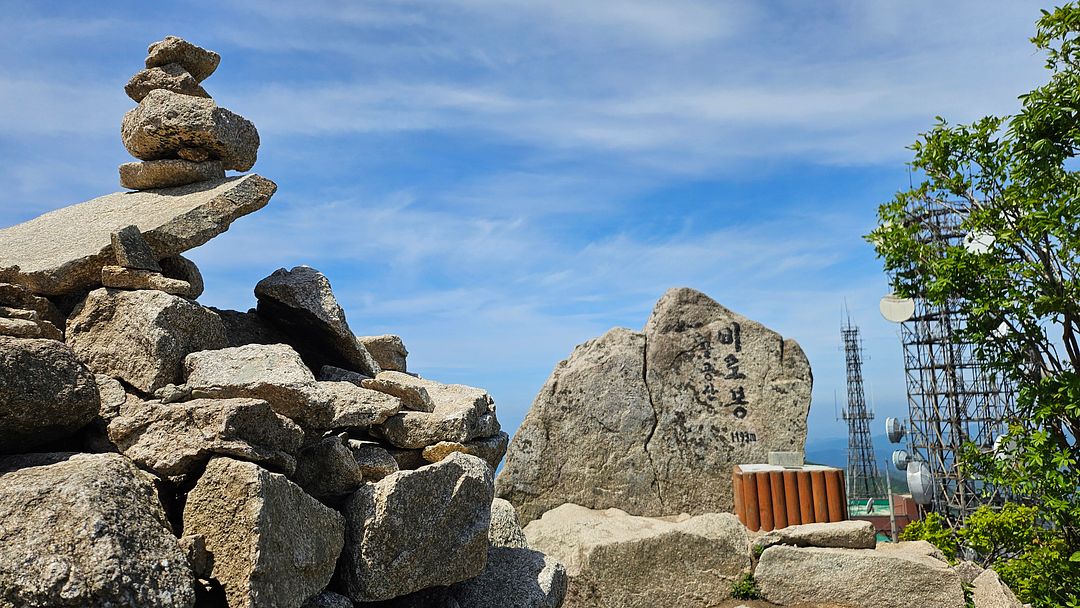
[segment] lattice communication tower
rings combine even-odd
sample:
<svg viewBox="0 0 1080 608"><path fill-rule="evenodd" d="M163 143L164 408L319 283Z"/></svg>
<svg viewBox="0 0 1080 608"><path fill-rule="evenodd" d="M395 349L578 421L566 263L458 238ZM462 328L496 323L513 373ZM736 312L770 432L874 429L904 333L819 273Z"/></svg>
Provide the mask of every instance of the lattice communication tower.
<svg viewBox="0 0 1080 608"><path fill-rule="evenodd" d="M867 407L862 374L863 352L859 329L847 316L841 327L841 334L844 344L846 364L847 390L847 405L841 414L848 425L847 480L849 498L862 499L878 498L885 495L872 443L870 424L874 417L874 412Z"/></svg>

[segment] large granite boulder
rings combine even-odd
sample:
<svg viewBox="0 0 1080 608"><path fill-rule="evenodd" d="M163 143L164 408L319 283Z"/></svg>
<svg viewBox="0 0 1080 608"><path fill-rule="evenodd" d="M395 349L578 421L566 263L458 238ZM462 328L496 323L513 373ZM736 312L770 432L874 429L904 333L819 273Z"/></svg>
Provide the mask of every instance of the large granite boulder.
<svg viewBox="0 0 1080 608"><path fill-rule="evenodd" d="M152 482L133 463L118 454L35 454L0 458L0 607L99 608L132 607L190 608L195 604L194 578L176 538L172 534Z"/></svg>
<svg viewBox="0 0 1080 608"><path fill-rule="evenodd" d="M59 341L43 339L22 339L0 336L0 453L25 452L38 445L69 436L90 422L98 412L100 404L98 389L94 375L81 364L68 346Z"/></svg>
<svg viewBox="0 0 1080 608"><path fill-rule="evenodd" d="M400 336L387 334L378 336L362 336L358 338L383 370L402 372L407 372L407 360L408 352Z"/></svg>
<svg viewBox="0 0 1080 608"><path fill-rule="evenodd" d="M972 597L974 604L974 608L1023 608L1023 604L1018 600L1010 588L1002 582L996 572L991 569L986 569L972 581Z"/></svg>
<svg viewBox="0 0 1080 608"><path fill-rule="evenodd" d="M866 549L817 548L813 547L800 548L784 545L776 545L766 549L762 554L754 575L763 598L770 602L784 606L819 605L854 607L909 608L914 605L941 608L964 608L965 602L960 577L943 561L911 551L882 551Z"/></svg>
<svg viewBox="0 0 1080 608"><path fill-rule="evenodd" d="M224 328L216 314L185 298L153 290L128 291L102 288L92 291L68 320L67 339L77 357L93 371L121 379L142 392L150 394L168 384L181 382L184 358L192 352L225 347Z"/></svg>
<svg viewBox="0 0 1080 608"><path fill-rule="evenodd" d="M259 145L259 135L253 123L229 110L217 106L212 99L191 96L164 89L155 89L147 93L138 106L125 114L121 127L121 138L126 149L136 158L147 161L176 158L180 150L186 148L200 148L209 152L211 160L220 160L225 170L248 171L255 164Z"/></svg>
<svg viewBox="0 0 1080 608"><path fill-rule="evenodd" d="M352 333L346 320L344 312L334 297L329 280L319 271L305 265L289 270L279 269L259 282L255 289L260 317L270 320L290 338L289 343L297 350L312 369L321 369L325 364L360 372L373 377L381 370L371 355Z"/></svg>
<svg viewBox="0 0 1080 608"><path fill-rule="evenodd" d="M120 452L141 466L161 476L174 476L193 472L215 455L227 455L235 458L261 463L287 473L293 473L297 463L294 456L303 442L304 432L289 419L275 413L265 401L254 399L196 399L167 405L150 401L139 407L127 407L122 415L112 419L108 426L108 436Z"/></svg>
<svg viewBox="0 0 1080 608"><path fill-rule="evenodd" d="M343 543L343 521L341 515L312 498L283 475L269 472L255 464L221 457L211 460L202 476L189 494L183 516L185 535L203 535L206 548L212 556L211 576L223 586L230 606L243 606L252 608L298 606L325 589L331 578Z"/></svg>
<svg viewBox="0 0 1080 608"><path fill-rule="evenodd" d="M344 593L357 602L382 601L439 585L449 585L481 574L486 565L493 486L489 468L482 460L456 452L441 462L413 471L400 471L372 484L366 484L350 497L343 509L346 522L346 543L338 568L338 579Z"/></svg>
<svg viewBox="0 0 1080 608"><path fill-rule="evenodd" d="M845 548L858 549L874 549L876 545L876 531L872 522L864 520L847 520L833 523L817 523L794 525L765 533L755 540L755 546L762 550L767 547L778 544L798 546Z"/></svg>
<svg viewBox="0 0 1080 608"><path fill-rule="evenodd" d="M553 558L565 566L569 581L565 608L608 608L636 606L661 606L675 608L695 608L714 605L730 595L732 582L751 567L747 530L734 515L728 513L664 519L633 516L617 509L596 511L570 503L546 512L542 517L529 523L524 530L529 546Z"/></svg>
<svg viewBox="0 0 1080 608"><path fill-rule="evenodd" d="M801 451L804 447L812 381L809 364L800 347L760 324L730 311L696 290L672 289L659 300L642 334L619 328L576 348L570 358L558 364L511 443L498 482L498 495L515 504L525 522L566 501L597 509L612 507L643 515L732 511L731 466L738 463L765 462L770 451Z"/></svg>
<svg viewBox="0 0 1080 608"><path fill-rule="evenodd" d="M389 418L375 430L392 445L406 449L419 449L442 442L466 443L475 439L496 436L502 430L494 412L494 402L490 395L482 389L456 384L444 384L420 378L412 378L415 385L425 389L431 398L435 408L430 412L403 411ZM374 386L364 380L365 386Z"/></svg>
<svg viewBox="0 0 1080 608"><path fill-rule="evenodd" d="M111 234L129 225L136 225L158 259L178 254L203 244L226 230L233 221L265 206L275 191L277 186L271 181L254 174L159 190L115 193L50 212L24 223L0 230L0 259L3 265L17 265L19 269L6 274L6 281L21 284L38 294L55 295L74 293L99 285L102 267L115 263Z"/></svg>

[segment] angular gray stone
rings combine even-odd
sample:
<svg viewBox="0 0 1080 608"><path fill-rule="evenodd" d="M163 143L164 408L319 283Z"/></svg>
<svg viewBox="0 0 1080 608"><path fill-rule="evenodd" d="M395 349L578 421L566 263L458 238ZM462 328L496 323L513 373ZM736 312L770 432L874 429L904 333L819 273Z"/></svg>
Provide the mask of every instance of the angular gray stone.
<svg viewBox="0 0 1080 608"><path fill-rule="evenodd" d="M362 485L364 478L361 468L349 448L347 435L342 436L332 435L305 447L297 454L297 467L292 479L311 496L321 499L349 495Z"/></svg>
<svg viewBox="0 0 1080 608"><path fill-rule="evenodd" d="M162 159L145 161L124 163L119 166L120 185L124 188L135 190L142 190L168 188L206 181L224 179L225 170L220 160L210 160L203 162L193 162L181 159Z"/></svg>
<svg viewBox="0 0 1080 608"><path fill-rule="evenodd" d="M107 422L120 415L122 409L128 400L128 396L120 382L112 377L102 374L95 374L94 376L97 386L100 399L100 404L98 412L98 417Z"/></svg>
<svg viewBox="0 0 1080 608"><path fill-rule="evenodd" d="M123 455L160 476L175 476L193 472L215 455L226 455L239 459L262 463L290 474L297 468L295 456L303 441L303 431L289 419L275 413L265 401L254 399L196 399L168 405L150 401L137 408L127 408L123 414L111 420L108 426L109 437Z"/></svg>
<svg viewBox="0 0 1080 608"><path fill-rule="evenodd" d="M211 558L206 550L204 537L200 535L187 535L178 539L178 545L184 553L191 567L193 574L199 578L209 578L209 566Z"/></svg>
<svg viewBox="0 0 1080 608"><path fill-rule="evenodd" d="M806 547L825 547L859 549L872 549L876 547L876 531L871 521L859 520L848 520L834 523L814 523L789 526L782 529L767 532L755 540L755 545L761 549L778 544Z"/></svg>
<svg viewBox="0 0 1080 608"><path fill-rule="evenodd" d="M50 441L68 437L90 422L99 411L100 400L95 376L79 362L70 348L62 342L45 339L22 339L0 336L0 453L23 452Z"/></svg>
<svg viewBox="0 0 1080 608"><path fill-rule="evenodd" d="M934 558L909 552L807 547L799 548L783 545L768 547L763 553L753 575L764 599L782 605L816 604L850 606L872 606L886 608L909 608L913 606L930 606L944 608L963 608L965 604L960 578L947 564Z"/></svg>
<svg viewBox="0 0 1080 608"><path fill-rule="evenodd" d="M987 569L974 579L972 583L972 597L975 608L1023 608L1023 604L1018 600L1010 588L1001 581L997 573L991 569Z"/></svg>
<svg viewBox="0 0 1080 608"><path fill-rule="evenodd" d="M357 386L362 386L362 382L371 378L360 373L329 365L325 365L320 368L317 378L320 381L349 382Z"/></svg>
<svg viewBox="0 0 1080 608"><path fill-rule="evenodd" d="M272 473L254 464L225 458L212 459L202 476L189 494L183 516L185 534L199 534L204 537L207 550L213 555L211 574L224 588L230 606L264 607L299 606L325 589L333 574L336 562L343 545L343 518L338 513L309 496L283 475Z"/></svg>
<svg viewBox="0 0 1080 608"><path fill-rule="evenodd" d="M414 470L431 464L422 458L422 449L402 449L389 446L385 448L397 464L399 470Z"/></svg>
<svg viewBox="0 0 1080 608"><path fill-rule="evenodd" d="M546 554L563 564L570 579L565 607L668 606L674 607L709 606L729 597L733 581L750 568L751 562L747 531L734 515L709 513L690 518L652 518L633 516L617 509L597 511L566 503L529 523L524 530L530 547Z"/></svg>
<svg viewBox="0 0 1080 608"><path fill-rule="evenodd" d="M124 87L125 93L138 104L151 91L157 89L165 89L177 93L205 98L211 97L194 77L178 63L170 63L157 67L153 67L142 70L135 74Z"/></svg>
<svg viewBox="0 0 1080 608"><path fill-rule="evenodd" d="M259 145L259 136L254 124L241 116L216 105L213 100L185 95L162 89L157 89L149 92L139 105L125 114L121 127L121 140L130 154L140 160L149 161L176 158L182 148L202 148L209 151L212 160L220 160L225 170L248 171L255 164Z"/></svg>
<svg viewBox="0 0 1080 608"><path fill-rule="evenodd" d="M0 583L0 606L110 608L124 606L155 608L191 608L195 604L194 578L178 542L172 533L152 482L128 460L118 454L33 454L0 458Z"/></svg>
<svg viewBox="0 0 1080 608"><path fill-rule="evenodd" d="M809 364L800 347L760 324L729 310L697 291L681 288L669 290L658 302L642 334L619 328L584 344L555 369L511 443L498 483L498 494L515 505L526 522L564 501L595 508L615 507L637 514L732 512L731 465L766 461L770 451L803 451L812 380Z"/></svg>
<svg viewBox="0 0 1080 608"><path fill-rule="evenodd" d="M497 470L500 462L505 454L509 440L509 435L504 432L500 432L492 437L483 438L464 443L450 442L442 442L423 448L422 455L427 462L436 462L440 461L453 452L461 452L479 457L489 464L493 471Z"/></svg>
<svg viewBox="0 0 1080 608"><path fill-rule="evenodd" d="M39 338L62 341L64 336L57 328L47 321L23 319L7 317L0 317L0 336L31 339Z"/></svg>
<svg viewBox="0 0 1080 608"><path fill-rule="evenodd" d="M188 283L189 287L187 297L191 299L197 299L204 291L204 283L202 275L195 263L181 255L177 255L164 258L158 261L165 277Z"/></svg>
<svg viewBox="0 0 1080 608"><path fill-rule="evenodd" d="M478 458L462 454L454 454L442 462L414 471L401 471L373 484L366 484L349 498L343 510L346 521L346 544L339 563L337 578L346 595L356 602L385 600L438 585L448 585L482 574L487 559L488 535L493 488L489 467Z"/></svg>
<svg viewBox="0 0 1080 608"><path fill-rule="evenodd" d="M408 352L400 336L387 334L378 336L362 336L358 339L370 353L382 369L388 371L407 372L407 358Z"/></svg>
<svg viewBox="0 0 1080 608"><path fill-rule="evenodd" d="M143 237L137 226L129 225L111 233L111 241L115 255L115 265L127 268L160 272L161 268L148 244Z"/></svg>
<svg viewBox="0 0 1080 608"><path fill-rule="evenodd" d="M224 329L216 314L184 298L153 290L127 291L101 288L91 292L68 321L67 339L79 360L96 373L106 374L122 380L144 393L150 394L169 383L181 383L183 359L191 352L225 347Z"/></svg>
<svg viewBox="0 0 1080 608"><path fill-rule="evenodd" d="M963 584L967 585L971 585L977 577L983 573L985 569L981 566L971 561L963 560L952 566L953 570L959 575Z"/></svg>
<svg viewBox="0 0 1080 608"><path fill-rule="evenodd" d="M519 522L516 511L510 502L497 498L493 502L491 508L491 521L489 529L489 544L494 547L528 548L527 540Z"/></svg>
<svg viewBox="0 0 1080 608"><path fill-rule="evenodd" d="M374 425L381 424L401 410L401 403L399 398L380 392L366 389L347 382L326 382L318 381L311 398L331 411L333 415L328 427L335 429L347 428L354 429L366 429Z"/></svg>
<svg viewBox="0 0 1080 608"><path fill-rule="evenodd" d="M347 444L366 481L378 481L391 474L398 472L399 468L397 461L389 451L376 442L350 439Z"/></svg>
<svg viewBox="0 0 1080 608"><path fill-rule="evenodd" d="M329 280L316 269L306 266L298 266L291 270L279 269L259 282L255 288L259 314L270 321L291 338L290 342L312 369L320 369L326 364L359 372L374 377L381 371L377 363L350 330L344 312L334 297Z"/></svg>
<svg viewBox="0 0 1080 608"><path fill-rule="evenodd" d="M0 230L0 259L5 264L19 265L19 270L8 272L6 281L21 284L36 294L57 295L73 293L100 285L101 267L114 263L111 233L128 225L136 225L159 260L201 245L226 230L235 219L264 207L276 189L275 183L253 174L163 190L116 193L50 212L24 223Z"/></svg>
<svg viewBox="0 0 1080 608"><path fill-rule="evenodd" d="M38 311L13 308L5 306L0 306L0 318L16 319L23 320L38 321L40 317Z"/></svg>
<svg viewBox="0 0 1080 608"><path fill-rule="evenodd" d="M47 321L60 330L64 328L66 320L54 304L46 298L37 296L21 285L0 282L0 305L16 309L30 310L37 313L37 319Z"/></svg>
<svg viewBox="0 0 1080 608"><path fill-rule="evenodd" d="M373 429L390 443L400 448L411 449L420 449L443 441L463 443L479 438L495 436L501 430L494 411L494 402L488 393L482 389L456 384L448 385L425 379L413 378L417 385L425 388L435 404L435 409L431 412L406 411L390 417L380 426Z"/></svg>
<svg viewBox="0 0 1080 608"><path fill-rule="evenodd" d="M144 270L139 270L117 266L104 266L102 270L101 284L107 288L134 290L155 290L191 299L192 287L188 282L165 277L162 273Z"/></svg>
<svg viewBox="0 0 1080 608"><path fill-rule="evenodd" d="M245 312L210 308L220 316L225 327L228 346L235 347L250 344L287 344L288 338L259 315L255 309Z"/></svg>
<svg viewBox="0 0 1080 608"><path fill-rule="evenodd" d="M208 50L193 44L181 38L173 36L166 36L163 40L152 43L148 48L148 55L145 61L145 67L151 68L173 64L179 64L198 82L203 81L215 71L220 62L220 55L213 51Z"/></svg>
<svg viewBox="0 0 1080 608"><path fill-rule="evenodd" d="M331 591L326 591L310 599L301 606L301 608L354 608L354 604L347 598Z"/></svg>
<svg viewBox="0 0 1080 608"><path fill-rule="evenodd" d="M361 385L366 388L389 394L399 398L404 409L423 412L432 412L435 408L435 404L424 385L424 381L405 373L393 371L382 371L375 378L364 380Z"/></svg>

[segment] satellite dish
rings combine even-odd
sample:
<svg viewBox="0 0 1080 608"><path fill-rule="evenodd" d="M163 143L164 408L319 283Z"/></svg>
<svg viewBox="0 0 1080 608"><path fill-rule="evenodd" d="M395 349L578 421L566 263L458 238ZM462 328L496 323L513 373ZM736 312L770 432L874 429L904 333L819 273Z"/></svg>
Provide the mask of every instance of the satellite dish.
<svg viewBox="0 0 1080 608"><path fill-rule="evenodd" d="M879 307L882 316L888 321L897 323L906 321L914 317L915 307L914 299L904 298L891 294L883 297L880 302Z"/></svg>
<svg viewBox="0 0 1080 608"><path fill-rule="evenodd" d="M995 241L994 235L986 232L970 232L964 238L964 246L967 251L974 254L984 254L988 252Z"/></svg>
<svg viewBox="0 0 1080 608"><path fill-rule="evenodd" d="M891 458L893 464L897 470L906 470L912 461L910 454L905 450L901 449L893 452Z"/></svg>
<svg viewBox="0 0 1080 608"><path fill-rule="evenodd" d="M1015 451L1017 442L1006 435L998 435L993 442L993 448L994 457L998 460L1005 460L1010 458L1011 452Z"/></svg>
<svg viewBox="0 0 1080 608"><path fill-rule="evenodd" d="M912 461L908 466L906 470L906 475L908 487L913 499L917 504L924 505L929 504L933 497L933 482L930 470L924 461Z"/></svg>
<svg viewBox="0 0 1080 608"><path fill-rule="evenodd" d="M887 437L891 443L899 443L903 438L906 432L905 428L898 418L894 417L887 417L885 423Z"/></svg>

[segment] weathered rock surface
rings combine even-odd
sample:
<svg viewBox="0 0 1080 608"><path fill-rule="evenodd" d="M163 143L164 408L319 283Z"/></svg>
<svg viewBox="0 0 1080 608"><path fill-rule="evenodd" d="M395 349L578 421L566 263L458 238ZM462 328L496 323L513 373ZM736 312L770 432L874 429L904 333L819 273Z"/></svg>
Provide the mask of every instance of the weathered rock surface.
<svg viewBox="0 0 1080 608"><path fill-rule="evenodd" d="M478 439L466 443L448 442L442 442L423 448L422 457L429 462L439 462L453 452L460 452L479 457L489 464L494 472L505 454L509 441L509 435L504 432L500 432L492 437Z"/></svg>
<svg viewBox="0 0 1080 608"><path fill-rule="evenodd" d="M315 268L299 266L291 270L279 269L259 282L255 288L259 314L272 322L290 338L289 343L297 350L312 369L319 369L326 364L359 372L374 377L381 370L370 354L351 332L344 313L334 297L329 280Z"/></svg>
<svg viewBox="0 0 1080 608"><path fill-rule="evenodd" d="M755 540L755 545L763 549L772 545L781 544L805 547L825 547L859 549L872 549L876 547L876 532L872 523L864 520L849 520L833 523L815 523L789 526L782 529L767 532Z"/></svg>
<svg viewBox="0 0 1080 608"><path fill-rule="evenodd" d="M405 411L389 418L375 430L394 446L407 449L420 449L443 441L461 443L498 434L501 429L493 410L494 402L488 393L482 389L456 384L447 385L424 379L414 378L415 382L426 389L435 404L433 412Z"/></svg>
<svg viewBox="0 0 1080 608"><path fill-rule="evenodd" d="M387 334L379 336L364 336L357 338L370 353L382 369L388 371L407 372L407 360L408 352L400 336Z"/></svg>
<svg viewBox="0 0 1080 608"><path fill-rule="evenodd" d="M229 347L190 353L184 360L185 380L189 388L215 398L244 397L262 399L270 403L276 412L296 420L328 419L329 412L311 404L309 396L315 385L314 376L291 347L284 344L253 344L237 347Z"/></svg>
<svg viewBox="0 0 1080 608"><path fill-rule="evenodd" d="M491 521L489 529L489 544L495 547L528 548L527 540L519 522L516 511L510 502L497 498L493 502L491 508Z"/></svg>
<svg viewBox="0 0 1080 608"><path fill-rule="evenodd" d="M198 182L223 179L226 173L221 160L210 160L203 162L193 162L181 159L162 159L145 161L124 163L119 166L120 185L124 188L139 190L167 188L186 185Z"/></svg>
<svg viewBox="0 0 1080 608"><path fill-rule="evenodd" d="M376 442L350 439L347 444L365 479L369 481L378 481L399 470L398 462L386 449Z"/></svg>
<svg viewBox="0 0 1080 608"><path fill-rule="evenodd" d="M195 606L194 578L175 537L171 533L153 485L131 462L117 454L34 454L0 458L0 606L106 608L125 606L173 608Z"/></svg>
<svg viewBox="0 0 1080 608"><path fill-rule="evenodd" d="M5 336L19 338L40 338L58 341L63 341L63 334L49 322L36 319L13 318L12 316L0 316L0 336Z"/></svg>
<svg viewBox="0 0 1080 608"><path fill-rule="evenodd" d="M92 291L68 321L67 338L77 357L93 371L121 379L144 393L150 394L169 383L181 383L183 359L192 352L225 347L224 328L216 314L184 298L153 290L127 291L103 288Z"/></svg>
<svg viewBox="0 0 1080 608"><path fill-rule="evenodd" d="M364 478L361 468L348 446L348 436L332 435L303 448L297 455L297 467L293 480L311 496L322 499L351 494L362 485Z"/></svg>
<svg viewBox="0 0 1080 608"><path fill-rule="evenodd" d="M282 475L269 472L255 464L216 457L208 465L205 472L189 495L184 511L184 534L199 534L204 537L207 550L214 556L210 574L223 585L230 606L267 607L298 606L325 589L331 578L343 541L343 524L341 515L309 496Z"/></svg>
<svg viewBox="0 0 1080 608"><path fill-rule="evenodd" d="M189 285L187 297L191 299L197 299L204 291L204 283L202 275L195 263L181 255L175 255L158 260L161 270L165 277L185 282Z"/></svg>
<svg viewBox="0 0 1080 608"><path fill-rule="evenodd" d="M10 272L6 280L23 285L38 294L57 295L72 293L99 285L102 266L115 263L110 234L132 223L137 226L158 259L174 255L203 244L227 229L233 220L264 207L276 189L275 183L255 174L162 190L116 193L50 212L24 223L0 230L0 259L6 265L19 265L19 270Z"/></svg>
<svg viewBox="0 0 1080 608"><path fill-rule="evenodd" d="M524 529L529 546L548 555L564 565L570 580L564 607L593 607L598 608L636 606L695 607L714 605L730 595L732 581L751 566L747 531L734 515L709 513L679 521L633 516L617 509L598 511L567 503L545 513L540 519L530 522Z"/></svg>
<svg viewBox="0 0 1080 608"><path fill-rule="evenodd" d="M357 386L362 386L362 382L371 378L360 373L329 365L325 365L320 368L317 379L321 381L349 382Z"/></svg>
<svg viewBox="0 0 1080 608"><path fill-rule="evenodd" d="M146 68L151 68L173 64L179 64L198 82L203 81L215 71L220 62L220 55L215 52L202 48L178 37L172 36L166 36L163 40L152 43L148 48L148 55L145 61Z"/></svg>
<svg viewBox="0 0 1080 608"><path fill-rule="evenodd" d="M754 575L764 600L786 606L807 604L861 607L906 608L917 606L948 608L964 608L964 595L959 576L944 563L934 558L905 551L881 551L864 549L804 548L776 545L763 551Z"/></svg>
<svg viewBox="0 0 1080 608"><path fill-rule="evenodd" d="M228 346L233 347L251 344L287 344L288 338L260 315L253 309L247 312L210 308L220 316L225 327Z"/></svg>
<svg viewBox="0 0 1080 608"><path fill-rule="evenodd" d="M295 471L297 463L294 457L303 442L303 431L289 419L276 414L265 401L254 399L197 399L166 405L150 401L141 407L131 408L110 422L108 428L109 438L125 456L161 476L174 476L192 472L215 455L227 455L239 459L265 463L269 467L289 473Z"/></svg>
<svg viewBox="0 0 1080 608"><path fill-rule="evenodd" d="M132 156L145 161L176 158L182 148L201 148L209 151L212 159L221 161L225 170L248 171L255 164L259 145L259 136L254 124L241 116L216 105L212 99L189 96L164 89L156 89L149 92L136 107L125 114L121 127L122 142Z"/></svg>
<svg viewBox="0 0 1080 608"><path fill-rule="evenodd" d="M373 484L367 484L350 497L343 510L346 521L346 541L338 569L338 579L346 594L356 602L386 600L437 585L447 585L482 574L486 562L493 486L489 469L482 460L463 454L454 454L445 460L416 471L401 471Z"/></svg>
<svg viewBox="0 0 1080 608"><path fill-rule="evenodd" d="M154 290L184 297L191 298L192 288L190 284L184 281L168 278L158 272L134 269L117 266L104 266L102 270L101 282L104 287L117 289L136 290Z"/></svg>
<svg viewBox="0 0 1080 608"><path fill-rule="evenodd" d="M316 596L305 602L301 608L354 608L354 604L349 599L334 592L327 591Z"/></svg>
<svg viewBox="0 0 1080 608"><path fill-rule="evenodd" d="M15 309L28 310L36 313L38 320L47 321L62 331L66 322L65 318L51 301L45 298L36 296L23 286L10 283L0 283L0 305Z"/></svg>
<svg viewBox="0 0 1080 608"><path fill-rule="evenodd" d="M56 340L38 339L22 339L0 336L0 453L23 452L50 441L65 438L89 423L99 411L100 402L95 376L81 364L68 346Z"/></svg>
<svg viewBox="0 0 1080 608"><path fill-rule="evenodd" d="M423 381L416 377L405 373L393 371L382 371L374 378L362 381L362 387L383 392L398 397L401 401L403 408L410 410L424 412L433 412L435 404L428 392Z"/></svg>
<svg viewBox="0 0 1080 608"><path fill-rule="evenodd" d="M1002 582L996 572L988 568L972 581L972 597L975 608L1023 608L1023 604L1019 601L1009 587Z"/></svg>
<svg viewBox="0 0 1080 608"><path fill-rule="evenodd" d="M211 97L194 77L178 63L171 63L142 70L134 75L124 87L125 93L138 104L149 92L156 89L165 89L177 93L205 98Z"/></svg>
<svg viewBox="0 0 1080 608"><path fill-rule="evenodd" d="M110 421L121 414L122 409L127 402L128 396L120 382L112 377L102 374L94 374L94 378L97 385L100 401L100 405L98 411L98 416L106 422Z"/></svg>
<svg viewBox="0 0 1080 608"><path fill-rule="evenodd" d="M509 447L507 462L498 480L498 494L514 503L526 522L564 501L595 508L617 507L639 515L732 511L731 465L743 462L765 462L769 451L801 451L804 447L811 386L810 366L797 343L725 308L698 291L682 288L669 290L658 302L642 334L619 328L584 344L555 368Z"/></svg>
<svg viewBox="0 0 1080 608"><path fill-rule="evenodd" d="M137 226L129 225L111 233L111 240L115 256L115 264L121 267L159 272L161 269L149 245L143 237Z"/></svg>
<svg viewBox="0 0 1080 608"><path fill-rule="evenodd" d="M332 418L329 427L336 429L346 428L357 429L366 429L374 425L381 424L401 410L401 401L394 396L360 387L348 382L324 382L320 381L316 383L313 399L322 404L332 412Z"/></svg>

